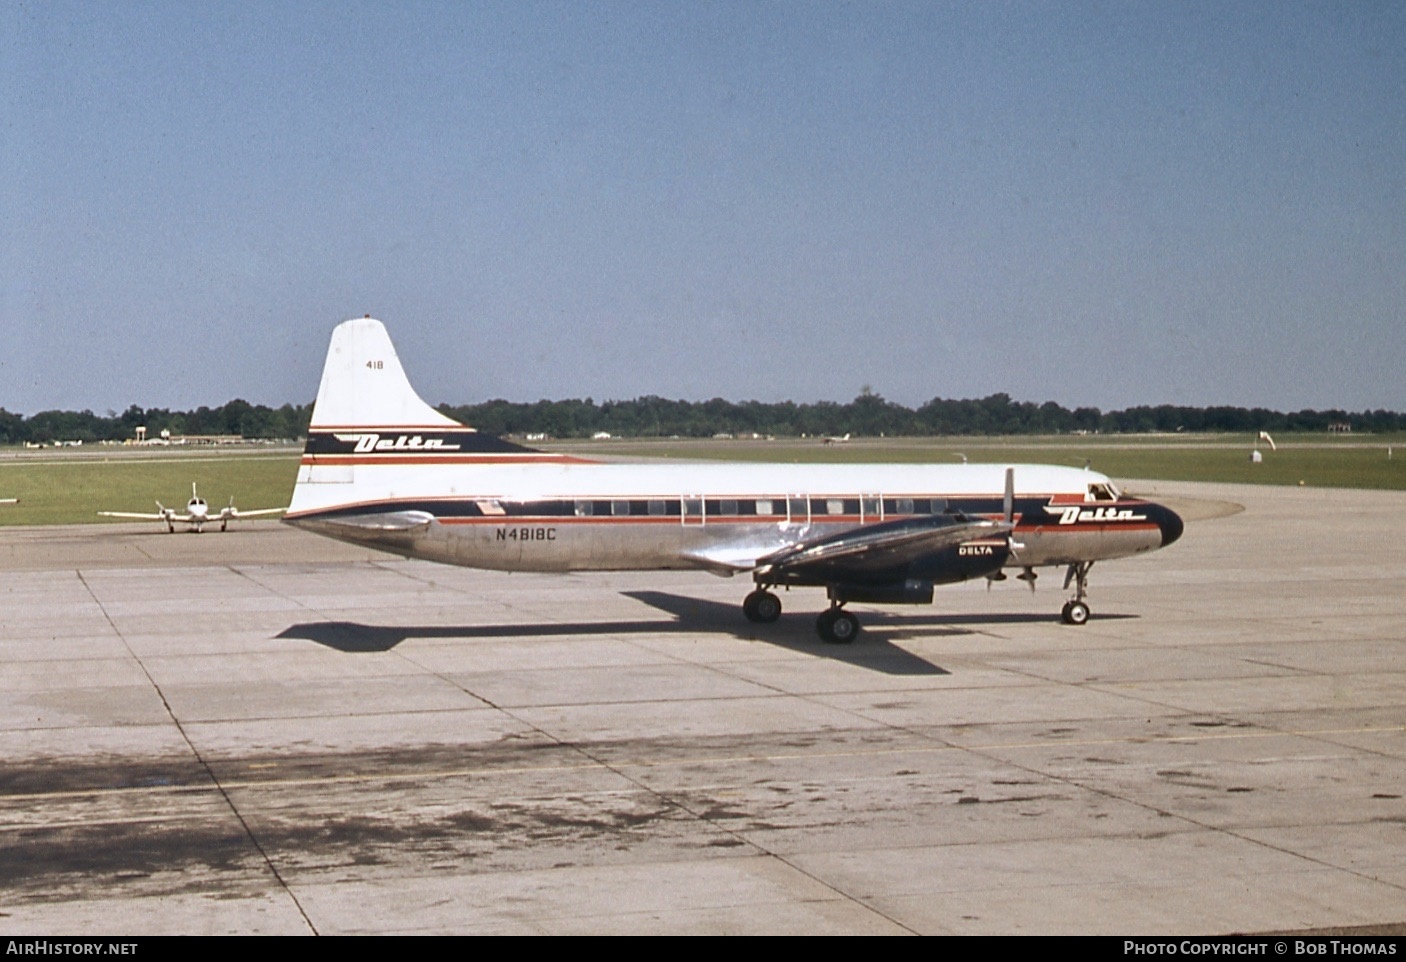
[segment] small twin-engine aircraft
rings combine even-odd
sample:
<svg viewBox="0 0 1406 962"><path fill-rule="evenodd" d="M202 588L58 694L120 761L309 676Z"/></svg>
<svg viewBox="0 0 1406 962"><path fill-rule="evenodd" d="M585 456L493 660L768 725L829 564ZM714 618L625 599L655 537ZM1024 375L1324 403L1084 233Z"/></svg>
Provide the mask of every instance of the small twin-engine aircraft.
<svg viewBox="0 0 1406 962"><path fill-rule="evenodd" d="M465 566L515 571L702 569L719 575L749 574L756 587L743 601L743 614L754 623L776 622L782 611L774 587L825 587L830 605L817 619L818 632L827 642L851 642L860 628L846 603L930 604L934 586L977 578L1004 580L1003 567L1017 568L1032 586L1037 566L1064 566L1076 590L1061 612L1067 624L1087 622L1086 578L1094 562L1146 552L1173 543L1183 532L1183 521L1166 507L1123 495L1108 477L1086 469L1037 465L605 463L531 449L474 431L429 407L410 386L383 324L368 317L344 322L333 333L296 485L285 522L334 538L412 557Z"/></svg>
<svg viewBox="0 0 1406 962"><path fill-rule="evenodd" d="M192 496L186 505L185 514L178 513L175 508L167 508L157 501L158 513L140 513L105 511L97 513L102 516L119 518L162 521L166 523L169 532L174 533L176 523L186 524L197 533L201 532L205 524L219 522L221 531L227 530L230 521L253 516L280 514L286 509L277 508L242 511L234 506L232 496L227 506L212 515L206 500L198 496L196 484L192 482Z"/></svg>

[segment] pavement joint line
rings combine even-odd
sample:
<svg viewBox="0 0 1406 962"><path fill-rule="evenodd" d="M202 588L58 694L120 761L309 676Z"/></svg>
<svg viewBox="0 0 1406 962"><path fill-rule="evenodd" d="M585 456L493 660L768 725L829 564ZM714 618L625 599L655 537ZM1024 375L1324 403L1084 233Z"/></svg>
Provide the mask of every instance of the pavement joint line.
<svg viewBox="0 0 1406 962"><path fill-rule="evenodd" d="M103 603L79 570L78 577L93 600L99 607L112 630L122 641L130 656L141 670L161 701L164 709L199 765L203 768L234 817L276 881L291 901L307 928L314 934L318 934L317 928L244 817L227 792L220 784L219 779L190 737L161 688L111 617Z"/></svg>
<svg viewBox="0 0 1406 962"><path fill-rule="evenodd" d="M695 810L675 795L645 783L619 765L590 752L582 743L568 741L537 724L455 682L440 672L426 669L432 675L497 709L507 716L565 749L576 752L597 767L613 774L634 786L636 790L656 799L667 808L682 812L699 822L801 875L831 892L839 899L853 904L880 917L906 931L917 935L915 930L896 917L839 888L816 873L808 871L785 856L768 849L756 840L737 830L724 825L704 812Z"/></svg>

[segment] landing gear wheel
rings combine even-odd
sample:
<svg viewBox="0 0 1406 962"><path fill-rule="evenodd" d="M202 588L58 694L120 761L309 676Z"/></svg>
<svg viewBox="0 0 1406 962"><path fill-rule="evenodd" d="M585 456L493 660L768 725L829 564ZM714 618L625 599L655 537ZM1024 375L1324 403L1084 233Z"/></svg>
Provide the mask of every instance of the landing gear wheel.
<svg viewBox="0 0 1406 962"><path fill-rule="evenodd" d="M817 616L817 631L823 641L835 644L847 644L852 642L859 633L859 623L855 616L840 608L832 608Z"/></svg>
<svg viewBox="0 0 1406 962"><path fill-rule="evenodd" d="M760 589L751 593L743 600L743 615L750 621L757 623L772 623L778 620L781 614L782 608L779 598L773 593Z"/></svg>
<svg viewBox="0 0 1406 962"><path fill-rule="evenodd" d="M1083 626L1090 619L1090 611L1087 605L1081 601L1070 601L1065 604L1062 610L1062 619L1064 623L1076 626Z"/></svg>
<svg viewBox="0 0 1406 962"><path fill-rule="evenodd" d="M1090 611L1084 600L1087 590L1087 575L1093 564L1093 561L1069 564L1063 584L1067 590L1072 580L1076 585L1075 596L1065 604L1062 610L1062 619L1064 623L1076 626L1083 626L1090 618Z"/></svg>

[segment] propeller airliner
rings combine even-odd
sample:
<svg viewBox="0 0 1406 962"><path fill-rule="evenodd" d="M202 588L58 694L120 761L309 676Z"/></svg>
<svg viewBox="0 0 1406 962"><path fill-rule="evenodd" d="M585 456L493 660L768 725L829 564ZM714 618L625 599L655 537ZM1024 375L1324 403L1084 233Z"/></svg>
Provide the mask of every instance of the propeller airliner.
<svg viewBox="0 0 1406 962"><path fill-rule="evenodd" d="M1060 612L1065 623L1082 626L1089 618L1086 578L1095 562L1145 553L1175 542L1184 530L1181 518L1166 507L1124 494L1107 476L1087 469L1045 465L964 464L952 465L879 464L607 463L525 447L475 431L431 408L412 389L383 324L368 317L345 322L334 329L286 522L329 537L410 557L478 568L543 572L686 569L749 577L755 586L742 603L743 616L756 623L776 622L783 610L775 588L824 587L829 604L817 617L817 632L827 642L852 642L860 624L845 604L930 604L935 586L975 579L1004 580L1003 568L1014 568L1033 587L1037 567L1062 566L1075 590Z"/></svg>

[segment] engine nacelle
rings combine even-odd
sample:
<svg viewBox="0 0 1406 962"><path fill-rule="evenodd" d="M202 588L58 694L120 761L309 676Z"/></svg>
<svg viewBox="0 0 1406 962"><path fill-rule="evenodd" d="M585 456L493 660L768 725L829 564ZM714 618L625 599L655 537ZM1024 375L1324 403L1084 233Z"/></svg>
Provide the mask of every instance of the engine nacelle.
<svg viewBox="0 0 1406 962"><path fill-rule="evenodd" d="M910 575L930 580L935 584L950 584L994 575L1006 564L1010 554L1009 542L1004 539L989 539L949 547L924 558L910 566Z"/></svg>
<svg viewBox="0 0 1406 962"><path fill-rule="evenodd" d="M917 579L907 579L901 582L878 585L862 585L840 584L827 586L830 600L837 603L856 602L875 604L903 604L916 605L933 603L934 585L932 581Z"/></svg>

